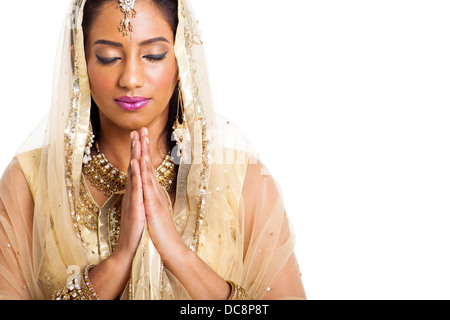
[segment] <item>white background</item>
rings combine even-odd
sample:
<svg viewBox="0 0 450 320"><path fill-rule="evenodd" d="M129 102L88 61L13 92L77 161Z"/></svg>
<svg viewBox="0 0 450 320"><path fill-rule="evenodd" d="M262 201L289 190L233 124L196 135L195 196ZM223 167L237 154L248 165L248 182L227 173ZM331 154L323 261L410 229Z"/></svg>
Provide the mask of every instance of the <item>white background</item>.
<svg viewBox="0 0 450 320"><path fill-rule="evenodd" d="M380 0L375 1L353 0L304 1L294 0L192 0L202 31L208 60L216 110L236 123L253 144L283 190L286 208L297 235L296 252L309 299L450 299L450 270L450 152L449 148L450 128L450 44L450 5L448 1ZM22 142L48 111L50 106L54 59L61 23L69 3L65 0L38 1L22 0L19 8L11 7L15 13L2 15L3 28L0 55L0 87L2 115L0 121L1 146L0 169L4 169Z"/></svg>

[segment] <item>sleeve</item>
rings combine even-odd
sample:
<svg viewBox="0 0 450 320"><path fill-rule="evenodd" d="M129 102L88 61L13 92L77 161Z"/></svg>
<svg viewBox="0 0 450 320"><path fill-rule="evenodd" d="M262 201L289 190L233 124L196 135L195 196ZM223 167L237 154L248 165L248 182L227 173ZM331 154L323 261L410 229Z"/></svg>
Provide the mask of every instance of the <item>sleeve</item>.
<svg viewBox="0 0 450 320"><path fill-rule="evenodd" d="M33 276L32 243L34 201L29 186L17 159L14 159L5 171L0 181L0 299L12 299L16 300L25 299L40 299L39 295L36 291L37 283Z"/></svg>
<svg viewBox="0 0 450 320"><path fill-rule="evenodd" d="M254 159L248 164L242 192L244 212L243 226L244 234L244 248L243 255L244 259L243 274L241 285L247 290L250 296L256 299L306 299L299 269L296 258L294 254L295 238L284 208L281 192L276 182L262 163Z"/></svg>

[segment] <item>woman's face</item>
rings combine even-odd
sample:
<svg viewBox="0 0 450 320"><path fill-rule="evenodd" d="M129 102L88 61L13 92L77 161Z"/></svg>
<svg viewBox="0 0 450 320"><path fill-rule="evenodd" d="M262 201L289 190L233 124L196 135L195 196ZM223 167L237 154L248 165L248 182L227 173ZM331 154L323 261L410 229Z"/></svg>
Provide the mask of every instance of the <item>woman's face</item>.
<svg viewBox="0 0 450 320"><path fill-rule="evenodd" d="M86 40L86 58L92 96L99 108L101 124L128 130L137 130L145 126L151 129L154 126L164 127L167 121L168 113L168 105L177 83L178 69L174 51L174 37L172 29L157 8L148 1L137 1L135 7L137 13L136 18L130 18L134 30L124 37L119 30L119 25L124 16L115 2L104 5L99 15L94 22ZM131 103L126 98L135 98L141 102Z"/></svg>

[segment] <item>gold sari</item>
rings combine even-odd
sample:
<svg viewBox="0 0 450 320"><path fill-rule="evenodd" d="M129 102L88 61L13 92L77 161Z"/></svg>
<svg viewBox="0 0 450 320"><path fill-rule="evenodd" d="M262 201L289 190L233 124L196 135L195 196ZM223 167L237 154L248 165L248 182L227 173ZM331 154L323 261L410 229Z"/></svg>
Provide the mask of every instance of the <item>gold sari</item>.
<svg viewBox="0 0 450 320"><path fill-rule="evenodd" d="M102 207L97 205L84 184L82 161L88 135L91 97L83 44L82 20L85 0L75 0L70 8L60 40L56 75L51 109L45 130L38 130L34 133L33 142L40 134L42 145L29 145L28 150L19 153L6 170L0 182L0 299L49 299L54 291L59 289L88 265L97 264L108 257L114 249L120 218L112 209L122 194L114 193ZM256 300L267 297L284 298L302 298L300 274L294 255L294 237L286 215L278 186L245 139L230 122L214 113L209 91L209 86L198 25L186 0L180 0L178 8L179 23L176 36L175 49L181 81L188 135L183 157L179 165L176 189L176 200L173 206L173 220L183 241L221 277L239 284ZM164 267L147 231L144 232L134 260L129 282L120 298L126 299L190 299L185 289ZM294 289L277 291L277 280L290 273ZM96 208L94 216L82 216L79 203Z"/></svg>

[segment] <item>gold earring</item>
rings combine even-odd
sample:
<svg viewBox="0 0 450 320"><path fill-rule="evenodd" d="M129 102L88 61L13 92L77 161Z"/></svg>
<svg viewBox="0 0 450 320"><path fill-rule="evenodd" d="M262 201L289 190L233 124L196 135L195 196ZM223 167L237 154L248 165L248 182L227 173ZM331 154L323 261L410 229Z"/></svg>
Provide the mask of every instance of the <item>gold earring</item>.
<svg viewBox="0 0 450 320"><path fill-rule="evenodd" d="M181 88L181 84L182 83L178 82L178 99L177 114L175 122L173 126L174 131L173 133L173 137L176 142L177 146L177 155L180 159L182 157L184 148L184 138L187 127L185 120L184 113L184 104L182 96ZM181 111L182 122L180 125L180 109Z"/></svg>
<svg viewBox="0 0 450 320"><path fill-rule="evenodd" d="M90 161L92 160L91 151L94 141L95 137L93 130L92 124L90 119L89 121L89 127L88 134L86 142L85 150L84 152L83 163L86 164Z"/></svg>

